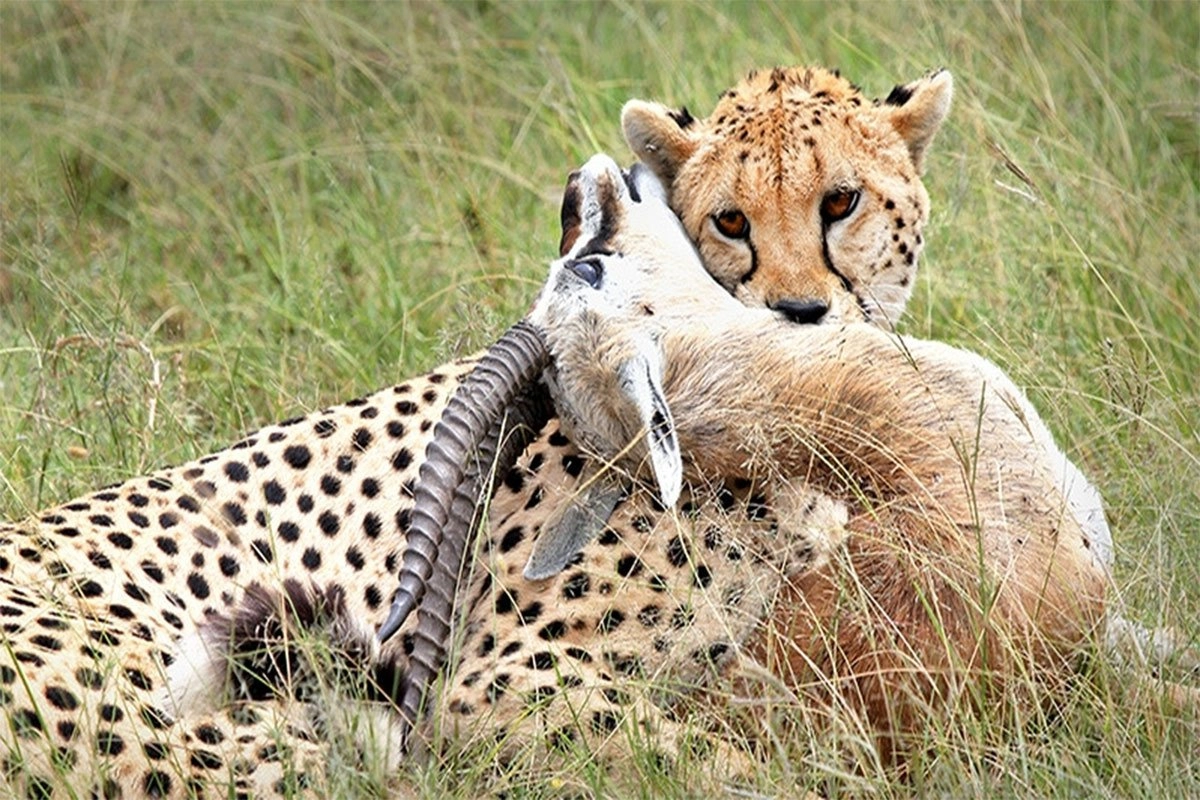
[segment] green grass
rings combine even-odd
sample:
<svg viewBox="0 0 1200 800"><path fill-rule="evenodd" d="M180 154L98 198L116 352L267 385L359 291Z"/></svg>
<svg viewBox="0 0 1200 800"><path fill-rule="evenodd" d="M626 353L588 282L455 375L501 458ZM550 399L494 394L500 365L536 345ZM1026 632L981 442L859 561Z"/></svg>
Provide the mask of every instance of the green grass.
<svg viewBox="0 0 1200 800"><path fill-rule="evenodd" d="M922 273L904 330L973 348L993 359L1025 386L1066 448L1102 488L1118 545L1117 580L1136 618L1200 636L1200 264L1200 10L1189 2L1028 4L512 4L482 1L458 4L3 3L0 10L0 514L14 518L89 489L210 451L255 426L367 392L485 343L527 308L557 246L557 202L566 173L597 149L628 158L616 120L629 96L660 98L705 114L720 91L753 66L810 62L836 66L875 96L940 64L956 75L956 105L929 161L927 183L935 206ZM1157 698L1120 692L1125 676L1102 667L1056 722L1015 743L946 744L907 788L870 775L837 778L816 744L794 768L813 767L835 790L884 793L1161 797L1200 794L1195 723L1161 714ZM475 795L469 777L425 776L423 786ZM685 793L664 774L655 789Z"/></svg>

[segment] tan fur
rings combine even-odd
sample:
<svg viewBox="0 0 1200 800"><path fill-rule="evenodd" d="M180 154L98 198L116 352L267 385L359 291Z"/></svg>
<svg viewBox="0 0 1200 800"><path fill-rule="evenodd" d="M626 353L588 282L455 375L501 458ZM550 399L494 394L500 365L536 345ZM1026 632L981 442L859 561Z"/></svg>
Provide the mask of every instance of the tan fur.
<svg viewBox="0 0 1200 800"><path fill-rule="evenodd" d="M792 573L765 624L747 642L746 653L803 694L862 713L881 737L885 756L937 706L981 700L980 687L991 686L1000 699L1012 679L1029 677L1059 685L1069 677L1072 657L1104 618L1106 575L1064 484L1064 461L1027 399L992 363L943 344L896 336L869 325L795 326L761 310L722 304L720 290L700 277L700 266L691 251L676 248L677 262L639 269L640 225L659 225L651 210L638 209L605 244L621 256L604 260L605 285L593 290L557 271L533 316L544 322L567 395L558 400L595 431L616 430L601 421L623 391L612 379L642 341L657 341L666 367L663 382L692 480L744 478L802 483L848 509L846 546L825 564ZM636 208L610 161L589 162L599 194L616 193L627 208ZM691 291L676 313L667 284L689 286ZM708 296L719 311L698 318L693 309ZM658 300L651 315L642 306L652 298Z"/></svg>
<svg viewBox="0 0 1200 800"><path fill-rule="evenodd" d="M864 319L887 328L899 318L911 293L930 203L919 177L928 145L948 112L952 91L951 74L939 70L892 93L902 104L870 102L847 80L825 69L796 67L755 72L724 94L709 116L695 121L661 104L635 100L626 104L621 117L626 137L634 152L671 187L671 203L713 277L743 304L773 306L785 300L818 300L827 304L830 310L820 321L830 323ZM819 208L828 193L851 189L860 193L855 211L842 220L824 225ZM713 215L740 210L750 222L749 240L730 240L717 231Z"/></svg>

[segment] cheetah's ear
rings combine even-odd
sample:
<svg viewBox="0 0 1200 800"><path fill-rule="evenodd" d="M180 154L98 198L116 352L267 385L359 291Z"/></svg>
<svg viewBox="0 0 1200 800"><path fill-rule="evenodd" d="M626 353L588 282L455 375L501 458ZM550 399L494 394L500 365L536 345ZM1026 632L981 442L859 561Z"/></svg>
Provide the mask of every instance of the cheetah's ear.
<svg viewBox="0 0 1200 800"><path fill-rule="evenodd" d="M881 105L891 123L906 143L917 171L922 173L925 152L949 112L953 91L953 78L947 70L939 69L916 81L902 86L896 86Z"/></svg>
<svg viewBox="0 0 1200 800"><path fill-rule="evenodd" d="M649 166L668 187L672 185L679 168L690 157L697 147L696 122L686 108L674 109L660 103L636 100L627 101L622 110L621 119L625 138L630 147L640 160Z"/></svg>

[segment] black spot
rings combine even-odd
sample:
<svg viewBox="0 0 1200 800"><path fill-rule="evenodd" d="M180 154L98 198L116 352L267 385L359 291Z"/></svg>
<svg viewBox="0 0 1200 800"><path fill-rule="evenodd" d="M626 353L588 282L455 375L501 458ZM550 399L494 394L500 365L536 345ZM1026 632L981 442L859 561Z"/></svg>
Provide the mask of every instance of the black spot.
<svg viewBox="0 0 1200 800"><path fill-rule="evenodd" d="M553 669L556 664L556 659L549 651L541 651L531 656L527 662L528 668L543 671Z"/></svg>
<svg viewBox="0 0 1200 800"><path fill-rule="evenodd" d="M583 458L576 454L568 454L562 458L562 465L565 472L572 477L578 477L581 473L586 462Z"/></svg>
<svg viewBox="0 0 1200 800"><path fill-rule="evenodd" d="M347 562L357 571L361 570L365 564L365 559L357 547L352 546L347 550L345 558Z"/></svg>
<svg viewBox="0 0 1200 800"><path fill-rule="evenodd" d="M690 626L693 622L695 618L695 611L690 605L680 605L673 611L670 623L671 628L678 630Z"/></svg>
<svg viewBox="0 0 1200 800"><path fill-rule="evenodd" d="M361 452L365 451L371 444L373 437L369 430L365 428L358 428L354 433L352 437L352 445L354 449Z"/></svg>
<svg viewBox="0 0 1200 800"><path fill-rule="evenodd" d="M668 544L666 551L667 557L672 566L681 567L685 565L689 559L689 555L687 546L683 539L677 536L671 539Z"/></svg>
<svg viewBox="0 0 1200 800"><path fill-rule="evenodd" d="M74 674L77 681L85 688L93 690L100 690L104 684L104 677L100 672L88 667L81 667L76 670Z"/></svg>
<svg viewBox="0 0 1200 800"><path fill-rule="evenodd" d="M149 527L150 521L147 516L139 512L129 511L126 517L136 526L143 529Z"/></svg>
<svg viewBox="0 0 1200 800"><path fill-rule="evenodd" d="M285 461L291 466L296 469L302 469L308 466L311 461L312 457L311 451L304 445L291 445L284 450L283 456Z"/></svg>
<svg viewBox="0 0 1200 800"><path fill-rule="evenodd" d="M591 721L591 728L594 733L601 734L611 733L616 730L619 723L619 719L615 713L610 711L598 711L593 713Z"/></svg>
<svg viewBox="0 0 1200 800"><path fill-rule="evenodd" d="M382 602L382 596L378 588L373 584L367 586L364 592L364 599L368 607L373 610L379 608Z"/></svg>
<svg viewBox="0 0 1200 800"><path fill-rule="evenodd" d="M363 529L366 536L370 539L376 539L380 535L382 528L382 524L378 516L371 511L364 516L363 523Z"/></svg>
<svg viewBox="0 0 1200 800"><path fill-rule="evenodd" d="M143 722L154 730L161 730L165 729L171 725L171 720L163 711L151 706L143 706L139 711L139 715Z"/></svg>
<svg viewBox="0 0 1200 800"><path fill-rule="evenodd" d="M616 568L619 575L623 577L633 577L639 574L643 569L643 563L634 555L630 553L618 560Z"/></svg>
<svg viewBox="0 0 1200 800"><path fill-rule="evenodd" d="M241 526L246 524L247 518L245 511L241 504L230 501L223 504L222 509L222 514L225 519L235 526Z"/></svg>
<svg viewBox="0 0 1200 800"><path fill-rule="evenodd" d="M124 533L114 532L107 536L108 541L115 547L122 550L130 550L133 546L133 541L131 537Z"/></svg>
<svg viewBox="0 0 1200 800"><path fill-rule="evenodd" d="M534 601L519 611L518 620L519 624L524 625L531 624L539 618L542 612L543 607L540 602Z"/></svg>
<svg viewBox="0 0 1200 800"><path fill-rule="evenodd" d="M561 620L555 620L542 627L538 633L539 638L548 641L553 641L562 638L567 632L566 626Z"/></svg>
<svg viewBox="0 0 1200 800"><path fill-rule="evenodd" d="M478 651L478 655L481 657L488 655L494 649L496 642L495 637L490 633L485 635L481 641ZM465 679L463 683L467 683Z"/></svg>
<svg viewBox="0 0 1200 800"><path fill-rule="evenodd" d="M340 528L340 518L335 514L328 511L323 511L318 518L318 524L322 532L326 535L331 537L336 535Z"/></svg>
<svg viewBox="0 0 1200 800"><path fill-rule="evenodd" d="M605 546L613 546L621 541L619 534L614 529L606 527L598 538L597 540L598 544Z"/></svg>
<svg viewBox="0 0 1200 800"><path fill-rule="evenodd" d="M96 737L96 750L98 755L103 756L116 756L125 750L125 744L122 738L116 733L112 731L100 731Z"/></svg>
<svg viewBox="0 0 1200 800"><path fill-rule="evenodd" d="M78 698L71 692L64 687L51 685L44 690L44 695L51 705L60 710L69 711L78 708L79 704Z"/></svg>
<svg viewBox="0 0 1200 800"><path fill-rule="evenodd" d="M400 421L392 420L387 424L386 429L388 435L392 438L400 438L404 436L405 432L405 427Z"/></svg>
<svg viewBox="0 0 1200 800"><path fill-rule="evenodd" d="M625 618L624 613L617 609L608 609L602 616L597 624L597 630L601 633L608 633L614 631L624 622Z"/></svg>
<svg viewBox="0 0 1200 800"><path fill-rule="evenodd" d="M314 507L314 501L311 495L306 493L302 493L297 500L297 508L303 513L309 513Z"/></svg>
<svg viewBox="0 0 1200 800"><path fill-rule="evenodd" d="M143 751L148 759L153 760L161 760L167 756L169 751L167 747L159 742L151 741L143 744Z"/></svg>
<svg viewBox="0 0 1200 800"><path fill-rule="evenodd" d="M319 568L321 561L321 554L315 549L310 547L306 549L302 557L302 562L305 567L311 571Z"/></svg>
<svg viewBox="0 0 1200 800"><path fill-rule="evenodd" d="M519 468L513 468L507 472L503 480L504 485L514 494L521 492L525 482L525 478L524 471Z"/></svg>
<svg viewBox="0 0 1200 800"><path fill-rule="evenodd" d="M272 505L279 505L285 502L287 495L285 489L276 481L272 479L265 484L263 488L265 500Z"/></svg>
<svg viewBox="0 0 1200 800"><path fill-rule="evenodd" d="M216 754L210 751L200 749L192 750L189 761L191 766L199 769L214 770L222 768L224 765L222 759Z"/></svg>
<svg viewBox="0 0 1200 800"><path fill-rule="evenodd" d="M590 588L590 578L585 572L576 572L564 581L562 591L563 597L568 600L574 600L584 597L588 592Z"/></svg>
<svg viewBox="0 0 1200 800"><path fill-rule="evenodd" d="M661 608L656 605L647 605L640 610L637 616L638 620L644 627L651 628L657 626L661 619Z"/></svg>
<svg viewBox="0 0 1200 800"><path fill-rule="evenodd" d="M256 450L251 456L253 463L260 468L264 468L270 464L270 459L266 454Z"/></svg>
<svg viewBox="0 0 1200 800"><path fill-rule="evenodd" d="M343 474L348 474L352 472L355 466L355 462L353 458L346 454L342 454L336 457L335 466L337 471Z"/></svg>
<svg viewBox="0 0 1200 800"><path fill-rule="evenodd" d="M103 514L95 514L88 517L89 521L100 527L111 527L113 524L111 517Z"/></svg>
<svg viewBox="0 0 1200 800"><path fill-rule="evenodd" d="M110 570L112 566L110 559L105 555L98 551L93 551L88 553L88 560L95 566L101 569Z"/></svg>
<svg viewBox="0 0 1200 800"><path fill-rule="evenodd" d="M232 578L240 572L240 564L235 558L229 555L222 555L219 559L219 568L223 576Z"/></svg>
<svg viewBox="0 0 1200 800"><path fill-rule="evenodd" d="M393 454L391 461L392 466L395 470L400 471L405 469L412 463L412 456L410 450L403 448Z"/></svg>
<svg viewBox="0 0 1200 800"><path fill-rule="evenodd" d="M523 527L517 525L505 532L500 541L499 548L501 553L505 553L509 552L523 541L525 537L525 531Z"/></svg>
<svg viewBox="0 0 1200 800"><path fill-rule="evenodd" d="M380 488L378 481L372 478L363 479L361 486L361 491L364 496L369 499L373 498L378 495Z"/></svg>
<svg viewBox="0 0 1200 800"><path fill-rule="evenodd" d="M510 681L510 676L506 674L501 674L496 677L486 689L486 698L489 703L494 703L508 688Z"/></svg>
<svg viewBox="0 0 1200 800"><path fill-rule="evenodd" d="M516 606L516 602L515 593L511 593L506 591L501 591L497 596L495 602L495 612L498 614L505 614L511 612Z"/></svg>
<svg viewBox="0 0 1200 800"><path fill-rule="evenodd" d="M334 421L327 419L320 419L314 425L313 430L316 435L321 438L326 438L333 434L336 430L337 426Z"/></svg>
<svg viewBox="0 0 1200 800"><path fill-rule="evenodd" d="M109 613L115 618L128 621L134 618L134 612L126 606L114 603L109 605Z"/></svg>
<svg viewBox="0 0 1200 800"><path fill-rule="evenodd" d="M395 408L396 412L403 415L410 415L415 414L418 410L418 406L410 401L404 400L396 403Z"/></svg>
<svg viewBox="0 0 1200 800"><path fill-rule="evenodd" d="M143 780L143 790L146 795L152 798L162 798L170 795L172 783L169 775L161 771L153 770L146 773Z"/></svg>
<svg viewBox="0 0 1200 800"><path fill-rule="evenodd" d="M56 728L59 735L63 740L68 741L73 740L77 732L77 724L69 720L62 720L57 723Z"/></svg>
<svg viewBox="0 0 1200 800"><path fill-rule="evenodd" d="M188 588L195 597L202 600L207 598L210 594L210 588L206 579L200 573L190 573L186 581Z"/></svg>
<svg viewBox="0 0 1200 800"><path fill-rule="evenodd" d="M266 540L258 539L251 542L251 550L257 559L262 563L272 563L274 556L270 545Z"/></svg>
<svg viewBox="0 0 1200 800"><path fill-rule="evenodd" d="M284 542L293 542L297 541L300 535L301 531L298 525L290 521L283 521L277 527L277 534Z"/></svg>
<svg viewBox="0 0 1200 800"><path fill-rule="evenodd" d="M76 582L73 588L76 595L86 598L95 598L101 596L104 592L103 587L97 582L90 580L81 580Z"/></svg>
<svg viewBox="0 0 1200 800"><path fill-rule="evenodd" d="M539 485L534 488L530 493L523 509L528 510L534 508L541 503L544 496L544 491L543 487Z"/></svg>
<svg viewBox="0 0 1200 800"><path fill-rule="evenodd" d="M249 471L246 465L240 462L234 461L229 461L224 466L224 472L233 482L243 483L249 480Z"/></svg>

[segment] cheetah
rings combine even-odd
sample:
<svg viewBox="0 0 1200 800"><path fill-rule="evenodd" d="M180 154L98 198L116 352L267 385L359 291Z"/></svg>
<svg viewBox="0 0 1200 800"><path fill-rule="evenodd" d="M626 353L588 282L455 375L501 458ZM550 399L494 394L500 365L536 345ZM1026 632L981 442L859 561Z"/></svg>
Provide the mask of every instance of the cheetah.
<svg viewBox="0 0 1200 800"><path fill-rule="evenodd" d="M223 703L172 693L168 675L186 674L206 636L256 619L269 626L290 615L315 623L354 619L358 634L339 633L370 651L367 696L381 699L349 737L366 737L388 765L400 760L389 693L404 671L413 625L376 652L369 641L386 608L409 529L414 482L436 419L475 361L467 358L378 393L256 431L227 450L75 499L16 524L0 523L0 559L5 653L0 656L0 703L5 709L3 780L34 797L81 791L179 797L209 786L266 797L322 789L330 742L349 726L322 706L251 681ZM544 519L575 498L590 460L553 421L512 471L499 475L478 570L462 591L468 618L458 633L453 670L432 717L432 741L495 741L496 732L521 733L505 709L532 720L523 699L552 704L539 680L570 665L585 672L565 675L585 738L647 735L621 722L633 706L622 701L634 685L655 687L637 709L669 738L672 723L697 686L728 668L740 643L761 627L784 574L821 556L803 543L839 534L840 510L821 497L767 495L749 478L684 484L676 508L664 509L654 493L638 490L623 498L601 532L568 569L535 592L518 580ZM636 584L652 599L634 608L590 611L599 598L621 599ZM547 743L567 743L581 727L543 718ZM535 644L561 648L562 657L549 660ZM815 530L812 520L831 520L830 531ZM672 201L687 200L677 184ZM800 292L782 285L780 298ZM820 316L825 323L850 310ZM516 648L516 631L530 640Z"/></svg>

